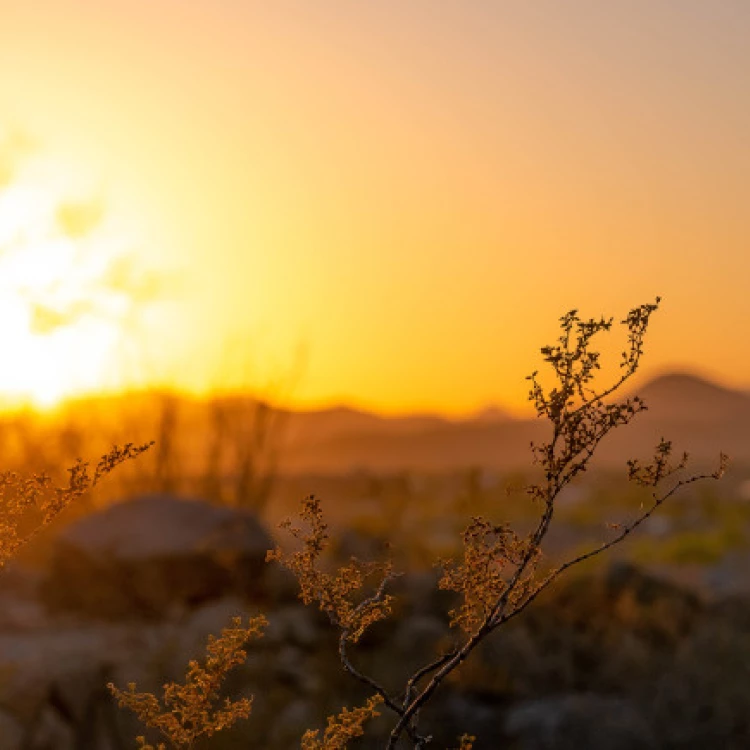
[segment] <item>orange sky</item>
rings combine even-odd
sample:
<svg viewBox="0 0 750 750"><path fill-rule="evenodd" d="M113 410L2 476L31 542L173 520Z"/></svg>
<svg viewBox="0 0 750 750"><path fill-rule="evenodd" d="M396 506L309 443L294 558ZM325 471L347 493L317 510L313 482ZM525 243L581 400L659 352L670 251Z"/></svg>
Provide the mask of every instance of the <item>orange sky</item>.
<svg viewBox="0 0 750 750"><path fill-rule="evenodd" d="M0 395L27 395L51 402L65 393L158 380L192 390L249 380L258 386L295 371L293 393L298 405L345 401L390 412L430 409L459 414L493 402L523 406L528 372L539 365L538 348L555 338L557 317L570 308L622 316L630 306L664 297L647 346L646 370L687 367L734 385L750 386L750 354L745 346L750 318L750 228L747 203L750 192L750 6L745 1L469 2L178 0L48 0L3 5L0 23L0 243L0 289L6 337ZM59 202L95 216L78 234L60 219ZM33 208L19 228L15 203L22 192ZM43 284L28 268L46 268Z"/></svg>

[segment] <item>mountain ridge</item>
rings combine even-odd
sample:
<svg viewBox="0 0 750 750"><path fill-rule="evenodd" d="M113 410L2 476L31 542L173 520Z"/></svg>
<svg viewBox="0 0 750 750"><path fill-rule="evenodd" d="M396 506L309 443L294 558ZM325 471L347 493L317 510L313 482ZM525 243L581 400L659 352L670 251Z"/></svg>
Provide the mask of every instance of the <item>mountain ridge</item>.
<svg viewBox="0 0 750 750"><path fill-rule="evenodd" d="M391 425L400 424L402 429L383 429L375 414L369 422L365 411L358 430L331 431L325 437L314 430L290 445L285 465L291 470L336 470L362 468L385 471L409 468L431 471L473 465L497 469L508 469L529 464L528 442L545 439L547 423L534 416L515 418L500 410L501 418L487 421L479 417L457 420L436 416L429 422L410 422L410 416L391 418ZM627 393L641 396L648 408L629 425L616 432L601 446L600 457L605 464L621 463L627 458L647 455L663 436L674 440L676 450L687 450L699 461L713 461L721 449L739 460L750 462L750 393L725 386L707 378L682 371L672 371L655 376Z"/></svg>
<svg viewBox="0 0 750 750"><path fill-rule="evenodd" d="M251 440L256 425L272 430L282 472L321 472L340 473L362 468L383 472L410 470L436 472L472 466L508 471L530 465L529 442L547 440L550 425L543 418L512 416L501 407L487 407L463 418L428 413L385 415L345 405L303 410L284 408L274 410L280 421L267 421L275 412L256 408L260 402L247 395L226 395L217 402L172 394L144 393L134 396L76 402L69 406L71 415L81 415L87 431L98 418L102 426L100 433L105 435L113 425L132 440L158 438L172 407L178 414L181 434L188 436L190 454L197 462L205 455L217 424L221 425L225 415L233 415L234 440L246 433ZM676 451L688 450L699 461L714 462L720 450L750 465L750 394L693 374L673 371L653 377L628 392L643 397L648 409L625 428L616 431L604 441L598 454L600 461L621 465L629 457L648 458L662 436L674 441Z"/></svg>

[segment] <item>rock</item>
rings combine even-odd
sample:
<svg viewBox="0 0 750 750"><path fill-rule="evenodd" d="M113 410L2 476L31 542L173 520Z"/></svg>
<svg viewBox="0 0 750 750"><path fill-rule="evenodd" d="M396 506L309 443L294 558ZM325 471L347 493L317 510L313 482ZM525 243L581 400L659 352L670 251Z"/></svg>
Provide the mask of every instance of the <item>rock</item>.
<svg viewBox="0 0 750 750"><path fill-rule="evenodd" d="M516 743L512 746L520 750L609 750L647 750L658 747L653 732L639 712L629 702L620 698L581 693L521 702L510 709L505 716L504 733Z"/></svg>
<svg viewBox="0 0 750 750"><path fill-rule="evenodd" d="M40 587L41 599L52 612L67 611L90 618L109 620L161 618L177 610L185 610L229 594L237 594L250 599L263 600L270 597L264 579L266 553L274 543L253 514L197 501L156 495L141 497L112 506L69 526L55 540L50 571Z"/></svg>

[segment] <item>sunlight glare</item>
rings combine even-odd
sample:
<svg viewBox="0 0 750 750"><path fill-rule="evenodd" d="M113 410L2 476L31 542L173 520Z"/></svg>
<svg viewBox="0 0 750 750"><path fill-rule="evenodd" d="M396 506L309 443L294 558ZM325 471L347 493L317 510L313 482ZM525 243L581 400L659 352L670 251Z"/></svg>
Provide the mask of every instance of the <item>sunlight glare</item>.
<svg viewBox="0 0 750 750"><path fill-rule="evenodd" d="M43 408L52 407L67 397L100 390L106 386L118 345L126 329L133 304L127 290L111 283L112 271L127 253L124 238L108 229L106 220L96 218L96 211L73 211L64 174L51 172L48 164L46 169L19 173L11 184L0 190L0 328L4 356L0 374L0 407L10 407L25 404ZM61 208L68 208L67 223L61 221ZM88 226L84 221L89 214L95 218ZM76 225L71 219L83 217Z"/></svg>

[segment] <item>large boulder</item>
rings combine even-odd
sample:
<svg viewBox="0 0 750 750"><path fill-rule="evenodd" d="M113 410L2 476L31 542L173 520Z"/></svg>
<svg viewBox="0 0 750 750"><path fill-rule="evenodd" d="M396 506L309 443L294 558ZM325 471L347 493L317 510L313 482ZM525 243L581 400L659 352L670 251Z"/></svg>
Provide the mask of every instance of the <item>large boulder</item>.
<svg viewBox="0 0 750 750"><path fill-rule="evenodd" d="M123 502L76 522L60 533L52 550L50 571L40 586L41 597L48 609L57 613L65 611L82 617L110 620L129 618L155 619L232 593L263 604L270 594L266 582L265 556L273 541L254 515L243 511L212 505L206 502L154 494Z"/></svg>

